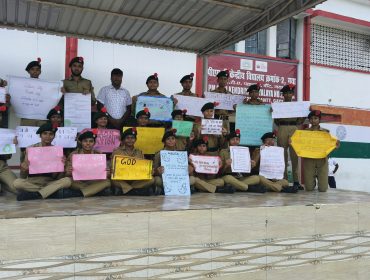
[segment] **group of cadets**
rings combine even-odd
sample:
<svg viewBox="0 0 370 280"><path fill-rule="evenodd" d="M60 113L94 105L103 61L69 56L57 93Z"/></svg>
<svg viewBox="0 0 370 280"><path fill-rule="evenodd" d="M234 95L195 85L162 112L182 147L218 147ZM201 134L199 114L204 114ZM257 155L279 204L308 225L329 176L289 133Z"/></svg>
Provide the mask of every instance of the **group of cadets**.
<svg viewBox="0 0 370 280"><path fill-rule="evenodd" d="M10 155L0 155L0 183L7 190L16 194L18 200L73 197L80 196L87 197L95 195L154 195L163 194L163 182L161 177L164 172L159 151L154 155L144 155L142 151L134 147L138 134L136 127L159 127L164 126L166 130L162 138L163 150L176 151L187 151L189 155L205 155L220 156L220 168L218 174L201 174L196 172L189 156L188 172L192 191L230 193L237 191L244 191L263 193L267 191L293 193L304 188L299 184L298 173L298 157L290 145L290 138L294 132L302 126L306 118L275 119L278 133L277 145L284 148L285 168L284 180L271 180L259 175L260 149L275 145L276 135L270 131L261 136L261 147L251 147L251 160L252 172L248 174L231 172L230 146L240 146L240 130L235 128L235 124L229 122L229 118L235 115L235 111L218 110L215 103L206 103L201 109L204 119L223 119L222 135L202 135L199 119L186 115L186 111L176 110L172 111L172 119L194 121L193 130L190 137L176 136L176 130L171 128L171 123L167 123L151 120L151 113L147 107L135 114L135 106L138 96L166 96L158 91L159 79L156 73L147 78L146 83L148 90L130 98L130 93L122 87L123 72L116 68L111 71L111 85L102 88L96 99L91 81L82 77L84 62L83 57L75 57L70 61L71 76L63 81L62 93L71 92L91 95L91 102L96 109L92 116L92 126L99 129L112 128L120 130L121 145L113 151L110 160L116 155L127 156L142 159L146 158L153 160L153 179L132 181L118 180L110 180L111 171L108 164L106 180L74 181L72 175L72 155L77 154L96 154L101 152L94 150L97 129L86 129L77 135L78 147L72 151L65 149L64 163L65 167L64 173L36 174L29 174L29 163L26 149L22 150L19 178L11 171L6 162ZM41 141L32 147L50 147L58 127L63 127L63 96L58 105L50 111L46 120L21 119L20 124L24 126L39 126L37 133ZM328 171L327 159L304 159L304 179L306 192L314 189L317 177L319 191L326 191L328 186ZM172 96L173 102L177 103L176 95L197 96L192 91L193 74L188 74L180 80L183 90ZM257 105L263 104L259 97L260 84L253 84L247 89L248 95L243 102L244 104ZM218 87L213 92L231 94L226 88L230 72L225 70L217 74ZM41 60L29 62L26 68L30 78L39 78L41 71ZM311 125L310 130L325 130L320 127L321 111L313 111L307 116ZM288 84L280 90L285 102L291 102L294 94L294 85ZM288 149L292 165L293 185L289 186L287 175ZM0 109L5 112L11 104L10 96L6 95L6 104L1 104ZM0 86L6 86L6 81L1 79ZM123 126L132 128L123 130Z"/></svg>

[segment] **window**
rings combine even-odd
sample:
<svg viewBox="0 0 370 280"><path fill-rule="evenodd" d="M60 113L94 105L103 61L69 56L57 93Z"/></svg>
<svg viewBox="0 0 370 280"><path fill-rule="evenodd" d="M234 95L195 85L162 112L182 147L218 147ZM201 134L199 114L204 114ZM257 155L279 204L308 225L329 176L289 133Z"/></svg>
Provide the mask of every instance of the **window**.
<svg viewBox="0 0 370 280"><path fill-rule="evenodd" d="M245 40L245 52L255 54L266 55L267 35L267 30L263 30L249 37Z"/></svg>
<svg viewBox="0 0 370 280"><path fill-rule="evenodd" d="M277 57L283 58L294 59L295 59L296 55L295 54L296 32L296 20L291 18L286 20L285 20L277 24Z"/></svg>

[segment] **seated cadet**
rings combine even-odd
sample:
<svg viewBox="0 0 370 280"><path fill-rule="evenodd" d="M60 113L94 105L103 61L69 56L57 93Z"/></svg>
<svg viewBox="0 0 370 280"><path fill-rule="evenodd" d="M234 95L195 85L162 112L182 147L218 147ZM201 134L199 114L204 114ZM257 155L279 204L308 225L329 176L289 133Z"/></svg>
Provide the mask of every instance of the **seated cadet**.
<svg viewBox="0 0 370 280"><path fill-rule="evenodd" d="M196 139L200 139L204 137L202 136L207 136L208 138L208 152L212 155L218 155L218 151L221 149L226 147L226 144L225 137L227 134L227 130L224 126L222 129L222 134L220 135L205 135L201 134L201 123L196 123L193 130L194 132L194 138ZM214 119L214 111L215 105L218 103L212 103L211 102L204 104L205 105L201 108L202 114L203 112L204 119Z"/></svg>
<svg viewBox="0 0 370 280"><path fill-rule="evenodd" d="M63 111L60 106L57 106L50 110L47 116L47 118L53 126L59 127L63 127Z"/></svg>
<svg viewBox="0 0 370 280"><path fill-rule="evenodd" d="M74 194L63 189L69 188L71 185L71 178L65 177L63 173L56 173L34 174L32 175L28 173L30 164L28 160L27 152L26 152L24 161L21 163L20 168L21 172L20 174L22 179L16 179L14 182L14 187L19 193L17 196L17 200L27 200L43 198L47 198L58 191L57 196L59 198L75 196ZM29 147L41 147L52 146L52 142L54 139L57 129L52 126L50 122L45 123L36 131L40 136L41 142Z"/></svg>
<svg viewBox="0 0 370 280"><path fill-rule="evenodd" d="M219 174L211 174L197 173L194 166L194 170L192 174L195 178L194 187L201 191L213 193L217 192L220 193L234 193L235 189L230 185L225 185L223 179L216 176ZM192 143L196 151L190 155L210 156L207 152L208 140L206 136L201 139L196 140ZM190 156L189 158L189 165L193 165ZM222 166L221 159L220 162L220 170Z"/></svg>
<svg viewBox="0 0 370 280"><path fill-rule="evenodd" d="M148 127L149 123L149 122L151 115L148 108L144 108L144 110L139 111L136 115L136 126L139 127Z"/></svg>
<svg viewBox="0 0 370 280"><path fill-rule="evenodd" d="M252 84L252 85L248 87L247 91L249 94L249 101L248 98L245 98L243 101L244 104L255 105L263 105L263 104L262 100L257 97L259 97L259 93L261 86L261 84L257 83L259 84Z"/></svg>
<svg viewBox="0 0 370 280"><path fill-rule="evenodd" d="M158 190L159 188L162 194L163 192L163 184L162 175L164 172L164 168L161 164L160 150L155 154L153 164L153 170L155 177L155 185ZM162 141L164 144L164 148L161 150L176 151L176 129L172 129L165 132L164 136L163 136ZM193 186L195 182L195 178L193 176L189 176L190 186ZM193 172L193 168L189 166L189 174Z"/></svg>
<svg viewBox="0 0 370 280"><path fill-rule="evenodd" d="M266 188L260 185L260 177L257 175L250 175L243 173L233 173L231 169L231 164L232 162L230 154L230 148L220 150L220 155L222 162L222 170L221 174L225 175L222 178L226 184L230 185L239 191L245 191L262 193L266 192ZM238 146L240 142L240 133L239 129L238 129L228 135L229 146ZM255 165L255 163L252 159L251 164L253 168Z"/></svg>
<svg viewBox="0 0 370 280"><path fill-rule="evenodd" d="M103 180L76 181L72 178L72 182L71 187L72 189L80 191L84 197L89 197L97 194L106 195L110 195L111 193L110 189L111 183L109 178L110 172L109 168L107 168L107 179ZM81 144L81 148L78 148L69 155L65 167L65 175L68 177L72 177L73 167L72 166L72 158L74 154L101 154L100 152L93 149L95 144L96 134L92 131L86 131L78 136L78 140Z"/></svg>
<svg viewBox="0 0 370 280"><path fill-rule="evenodd" d="M266 187L268 191L278 192L291 193L297 193L298 191L298 187L296 186L289 186L289 182L285 179L274 180L265 178L265 177L260 175L261 185ZM252 160L255 161L256 165L253 169L254 169L255 173L259 174L260 158L260 152L264 147L275 146L275 136L273 132L269 132L264 134L261 138L263 145L258 148L254 149L252 156Z"/></svg>
<svg viewBox="0 0 370 280"><path fill-rule="evenodd" d="M146 195L148 196L154 194L153 189L154 183L154 179L149 180L140 180L134 181L116 180L112 180L112 186L115 187L115 194L118 195L124 194L141 195ZM140 159L144 159L144 156L141 150L135 148L135 144L137 136L137 132L135 127L127 129L121 133L121 146L115 149L112 154L112 162L115 155L127 156ZM112 164L113 167L113 161Z"/></svg>
<svg viewBox="0 0 370 280"><path fill-rule="evenodd" d="M108 127L108 116L107 109L104 107L102 107L98 112L94 113L93 118L93 127L100 129L107 129Z"/></svg>
<svg viewBox="0 0 370 280"><path fill-rule="evenodd" d="M328 188L328 157L316 159L310 158L303 158L304 178L305 191L313 191L316 185L316 176L317 178L318 191L322 192L326 192ZM307 130L316 131L324 131L329 133L329 130L320 127L321 111L317 110L309 112L308 118L311 125ZM337 149L339 146L339 139L337 142Z"/></svg>
<svg viewBox="0 0 370 280"><path fill-rule="evenodd" d="M191 137L177 136L176 137L176 150L183 151L189 151L191 147L191 142L194 138L194 132L192 132L190 136ZM173 120L184 121L184 120L186 116L186 110L174 110L171 114Z"/></svg>

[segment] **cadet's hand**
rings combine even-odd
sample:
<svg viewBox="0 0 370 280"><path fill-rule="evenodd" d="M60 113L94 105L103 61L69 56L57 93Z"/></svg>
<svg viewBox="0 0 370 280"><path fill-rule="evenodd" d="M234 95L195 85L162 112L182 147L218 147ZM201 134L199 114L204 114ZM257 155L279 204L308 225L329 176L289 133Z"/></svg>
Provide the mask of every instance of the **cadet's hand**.
<svg viewBox="0 0 370 280"><path fill-rule="evenodd" d="M66 92L66 91L64 87L61 87L60 91L62 94L63 96Z"/></svg>
<svg viewBox="0 0 370 280"><path fill-rule="evenodd" d="M336 148L338 149L340 146L340 140L337 140L336 143Z"/></svg>
<svg viewBox="0 0 370 280"><path fill-rule="evenodd" d="M174 105L178 104L178 99L174 97L172 98L173 102Z"/></svg>
<svg viewBox="0 0 370 280"><path fill-rule="evenodd" d="M132 99L132 103L136 103L137 101L137 96L133 96Z"/></svg>
<svg viewBox="0 0 370 280"><path fill-rule="evenodd" d="M62 163L65 164L66 162L66 157L64 155L62 158Z"/></svg>
<svg viewBox="0 0 370 280"><path fill-rule="evenodd" d="M18 142L17 137L16 135L13 139L13 143L14 145L18 145Z"/></svg>
<svg viewBox="0 0 370 280"><path fill-rule="evenodd" d="M87 90L84 90L82 94L85 95L89 94L90 92L90 91L86 89Z"/></svg>
<svg viewBox="0 0 370 280"><path fill-rule="evenodd" d="M194 171L194 167L192 165L188 165L188 171L189 175L192 175Z"/></svg>
<svg viewBox="0 0 370 280"><path fill-rule="evenodd" d="M271 106L270 108L270 112L272 113L273 112L273 108Z"/></svg>
<svg viewBox="0 0 370 280"><path fill-rule="evenodd" d="M291 137L289 137L288 142L290 146L292 143Z"/></svg>
<svg viewBox="0 0 370 280"><path fill-rule="evenodd" d="M161 166L156 169L157 173L157 174L162 175L164 172L164 168L165 167Z"/></svg>
<svg viewBox="0 0 370 280"><path fill-rule="evenodd" d="M66 173L70 174L74 171L73 170L72 166L68 166L65 171L66 171Z"/></svg>
<svg viewBox="0 0 370 280"><path fill-rule="evenodd" d="M247 104L248 100L246 97L243 101L243 104Z"/></svg>
<svg viewBox="0 0 370 280"><path fill-rule="evenodd" d="M237 104L234 104L233 107L234 111L236 111Z"/></svg>
<svg viewBox="0 0 370 280"><path fill-rule="evenodd" d="M253 169L256 165L256 162L253 160L251 160L251 166Z"/></svg>
<svg viewBox="0 0 370 280"><path fill-rule="evenodd" d="M223 127L222 130L222 136L226 136L227 134L227 129Z"/></svg>
<svg viewBox="0 0 370 280"><path fill-rule="evenodd" d="M109 179L111 175L111 170L108 166L106 169L107 175L108 180Z"/></svg>
<svg viewBox="0 0 370 280"><path fill-rule="evenodd" d="M226 167L232 166L231 165L232 163L232 159L229 159L225 161L226 165Z"/></svg>
<svg viewBox="0 0 370 280"><path fill-rule="evenodd" d="M28 172L29 168L29 163L28 159L26 159L21 163L20 168L20 170L24 172Z"/></svg>
<svg viewBox="0 0 370 280"><path fill-rule="evenodd" d="M221 169L222 165L222 161L220 157L218 157L219 163L219 169Z"/></svg>
<svg viewBox="0 0 370 280"><path fill-rule="evenodd" d="M10 103L11 98L10 94L7 93L5 96L6 98L6 103Z"/></svg>
<svg viewBox="0 0 370 280"><path fill-rule="evenodd" d="M195 139L195 135L194 132L191 132L189 139L191 141L193 141Z"/></svg>

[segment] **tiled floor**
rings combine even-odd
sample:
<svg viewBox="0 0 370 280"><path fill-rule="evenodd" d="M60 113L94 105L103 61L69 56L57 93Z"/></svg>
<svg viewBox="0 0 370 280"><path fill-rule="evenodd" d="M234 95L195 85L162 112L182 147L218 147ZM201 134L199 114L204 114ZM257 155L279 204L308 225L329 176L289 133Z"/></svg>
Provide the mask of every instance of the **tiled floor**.
<svg viewBox="0 0 370 280"><path fill-rule="evenodd" d="M17 202L14 195L0 196L0 219L39 217L66 216L94 215L98 214L119 213L149 212L156 211L191 210L228 208L244 208L265 207L288 206L320 204L340 204L366 202L370 202L370 193L335 190L330 189L327 193L309 192L302 191L296 194L272 193L261 194L247 193L236 193L231 195L225 194L215 194L197 193L189 197L168 197L163 196L141 197L129 196L109 197L78 198L59 200L51 200L53 199L31 201Z"/></svg>

